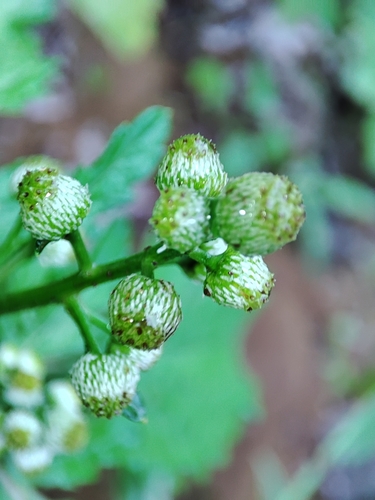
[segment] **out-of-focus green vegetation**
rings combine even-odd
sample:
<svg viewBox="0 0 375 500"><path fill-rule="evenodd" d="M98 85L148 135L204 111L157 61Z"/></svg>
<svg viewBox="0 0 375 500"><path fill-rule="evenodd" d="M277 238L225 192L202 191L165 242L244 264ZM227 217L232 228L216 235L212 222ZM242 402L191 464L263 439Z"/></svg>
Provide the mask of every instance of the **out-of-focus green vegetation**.
<svg viewBox="0 0 375 500"><path fill-rule="evenodd" d="M55 2L51 0L34 0L30 2L26 0L5 0L0 3L0 75L0 114L18 114L30 100L46 93L48 89L48 85L57 74L57 61L43 55L40 38L35 31L36 26L50 21L55 13Z"/></svg>

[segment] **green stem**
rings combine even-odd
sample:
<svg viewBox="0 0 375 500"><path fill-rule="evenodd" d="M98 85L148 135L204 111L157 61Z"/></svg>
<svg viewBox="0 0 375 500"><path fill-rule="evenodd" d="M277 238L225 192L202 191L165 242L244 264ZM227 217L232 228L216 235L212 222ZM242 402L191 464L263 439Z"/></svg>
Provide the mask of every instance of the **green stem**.
<svg viewBox="0 0 375 500"><path fill-rule="evenodd" d="M105 282L115 280L127 275L141 271L142 263L146 251L148 252L148 256L153 258L153 264L155 268L159 266L168 264L174 262L180 258L181 254L174 250L168 249L158 254L159 244L150 249L120 260L96 267L85 273L80 272L60 280L34 288L14 293L0 295L0 315L55 303L61 303L65 301L67 297L89 287L95 286Z"/></svg>
<svg viewBox="0 0 375 500"><path fill-rule="evenodd" d="M189 253L189 257L194 260L205 265L207 267L213 270L217 267L217 263L221 260L222 256L222 253L218 256L213 256L209 254L205 251L198 247L197 246L194 250Z"/></svg>
<svg viewBox="0 0 375 500"><path fill-rule="evenodd" d="M71 244L73 248L74 252L80 271L87 272L92 269L92 262L80 232L79 229L77 229L65 237Z"/></svg>
<svg viewBox="0 0 375 500"><path fill-rule="evenodd" d="M100 350L96 342L91 333L90 328L85 315L79 304L77 300L74 296L69 296L64 302L65 309L75 322L77 324L85 345L86 352L91 352L95 354L100 354Z"/></svg>
<svg viewBox="0 0 375 500"><path fill-rule="evenodd" d="M109 335L111 333L108 324L103 320L85 309L85 313L89 321L98 328L105 332L105 333Z"/></svg>

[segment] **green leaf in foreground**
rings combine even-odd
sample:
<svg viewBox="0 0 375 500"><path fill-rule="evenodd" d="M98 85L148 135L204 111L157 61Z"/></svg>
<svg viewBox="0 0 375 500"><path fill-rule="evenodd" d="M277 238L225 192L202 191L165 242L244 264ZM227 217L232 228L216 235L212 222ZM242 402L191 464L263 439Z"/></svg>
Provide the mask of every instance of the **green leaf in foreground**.
<svg viewBox="0 0 375 500"><path fill-rule="evenodd" d="M257 381L248 373L243 356L242 343L248 320L254 317L233 309L221 307L202 295L201 287L189 281L177 268L163 269L162 277L173 281L182 298L184 319L179 329L167 343L162 357L158 364L143 376L140 386L148 416L148 424L135 424L119 416L109 421L104 419L91 419L91 443L86 450L72 457L58 457L50 469L40 479L41 484L69 488L86 482L99 474L100 468L124 467L130 472L147 476L151 471L172 477L179 483L187 478L204 479L213 469L223 465L229 460L233 446L246 422L261 415Z"/></svg>
<svg viewBox="0 0 375 500"><path fill-rule="evenodd" d="M165 150L165 144L170 134L172 117L170 108L155 106L147 109L135 118L132 122L120 124L112 134L106 148L100 157L96 159L90 167L78 169L75 176L82 184L88 183L93 203L92 213L101 212L130 201L133 196L133 188L135 183L146 179L153 173Z"/></svg>

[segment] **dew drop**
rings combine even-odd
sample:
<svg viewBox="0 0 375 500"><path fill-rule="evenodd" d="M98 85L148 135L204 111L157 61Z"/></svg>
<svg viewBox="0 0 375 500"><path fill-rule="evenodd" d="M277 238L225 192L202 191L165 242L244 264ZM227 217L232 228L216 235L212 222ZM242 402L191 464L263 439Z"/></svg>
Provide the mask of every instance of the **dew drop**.
<svg viewBox="0 0 375 500"><path fill-rule="evenodd" d="M239 215L243 216L246 215L246 210L242 209L240 210L239 211Z"/></svg>

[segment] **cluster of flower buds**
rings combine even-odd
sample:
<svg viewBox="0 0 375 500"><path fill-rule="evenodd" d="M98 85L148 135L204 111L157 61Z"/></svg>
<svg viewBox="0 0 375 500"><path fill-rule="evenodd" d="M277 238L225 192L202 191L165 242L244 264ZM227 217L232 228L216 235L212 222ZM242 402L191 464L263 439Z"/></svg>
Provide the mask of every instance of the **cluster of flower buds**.
<svg viewBox="0 0 375 500"><path fill-rule="evenodd" d="M45 367L35 353L26 349L21 349L4 342L0 347L0 372L1 394L0 427L0 451L2 455L9 454L17 468L25 474L35 474L42 471L50 465L57 454L64 453L71 453L82 448L86 444L88 437L87 424L81 410L81 404L71 384L66 380L53 380L45 383Z"/></svg>
<svg viewBox="0 0 375 500"><path fill-rule="evenodd" d="M41 156L29 157L15 172L11 181L11 190L17 189L17 196L20 206L20 211L24 228L30 232L35 239L43 241L56 241L73 232L80 226L90 210L91 200L87 187L82 185L74 178L61 174L58 162L47 157Z"/></svg>
<svg viewBox="0 0 375 500"><path fill-rule="evenodd" d="M135 274L131 274L119 282L111 294L108 306L113 345L113 351L106 354L87 353L78 360L71 369L72 383L83 404L97 416L109 418L122 414L134 398L141 373L151 368L161 356L163 343L173 334L182 319L181 302L171 283Z"/></svg>
<svg viewBox="0 0 375 500"><path fill-rule="evenodd" d="M275 251L295 239L305 219L305 212L300 191L288 178L270 173L253 172L228 180L214 145L198 134L183 136L172 143L157 172L156 184L160 192L150 222L160 240L168 247L189 255L197 264L188 268L189 274L193 274L204 282L204 293L220 304L249 311L259 308L267 301L275 280L261 257Z"/></svg>

